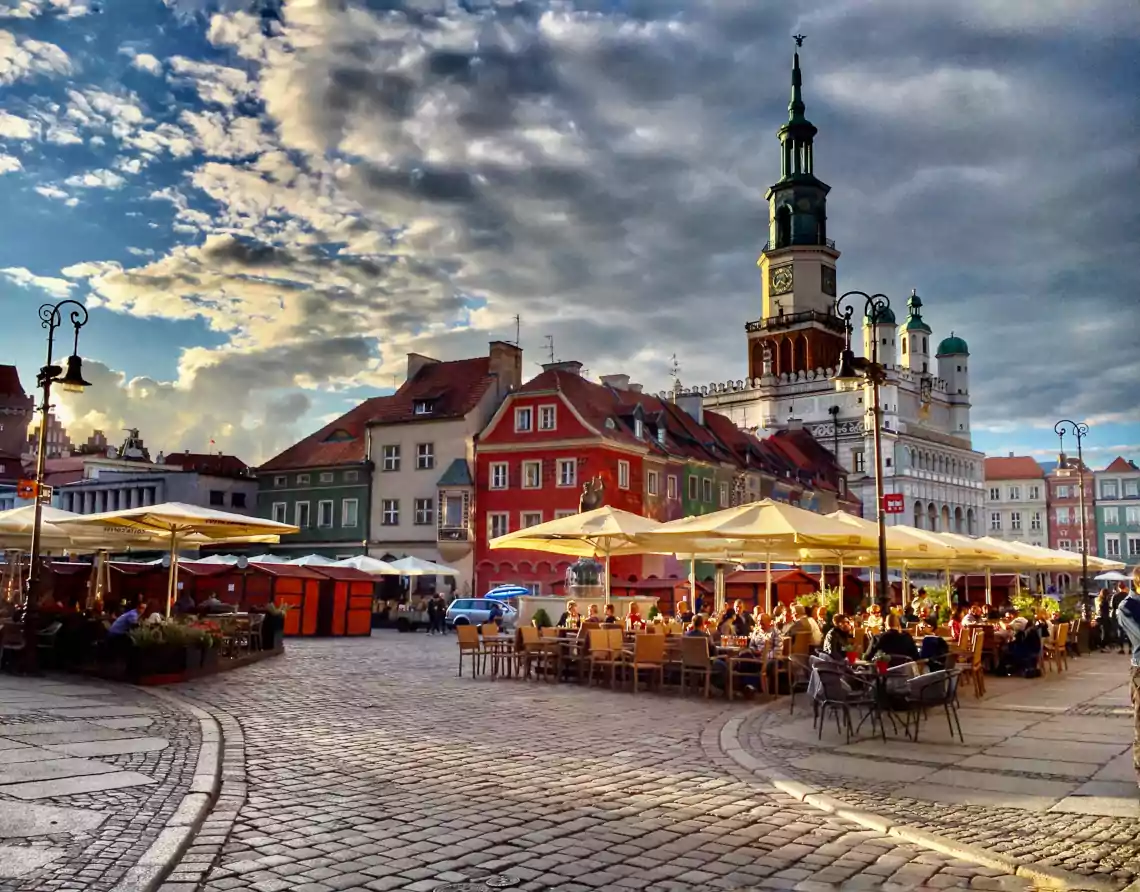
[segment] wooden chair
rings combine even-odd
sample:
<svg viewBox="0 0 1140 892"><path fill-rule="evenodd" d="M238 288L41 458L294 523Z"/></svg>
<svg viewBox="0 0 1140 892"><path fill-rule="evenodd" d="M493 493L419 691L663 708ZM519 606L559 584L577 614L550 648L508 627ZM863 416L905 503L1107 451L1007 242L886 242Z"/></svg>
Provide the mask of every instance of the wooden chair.
<svg viewBox="0 0 1140 892"><path fill-rule="evenodd" d="M538 630L541 638L560 638L560 630L555 627L543 627L542 629Z"/></svg>
<svg viewBox="0 0 1140 892"><path fill-rule="evenodd" d="M478 629L481 634L485 637L488 636L497 636L500 632L499 626L493 622L488 622L482 624Z"/></svg>
<svg viewBox="0 0 1140 892"><path fill-rule="evenodd" d="M975 697L980 699L985 693L985 684L983 659L985 638L982 629L978 628L973 637L969 663L962 667L962 678L973 682Z"/></svg>
<svg viewBox="0 0 1140 892"><path fill-rule="evenodd" d="M949 638L951 633L951 629L949 625L939 625L936 630L936 634L938 637Z"/></svg>
<svg viewBox="0 0 1140 892"><path fill-rule="evenodd" d="M610 687L614 687L617 668L625 664L625 659L621 647L621 633L618 629L618 642L615 648L612 630L590 630L589 635L588 674L591 686L598 677L598 669L609 670Z"/></svg>
<svg viewBox="0 0 1140 892"><path fill-rule="evenodd" d="M24 650L25 644L23 626L18 623L11 622L0 625L0 668L4 665L9 654L16 654Z"/></svg>
<svg viewBox="0 0 1140 892"><path fill-rule="evenodd" d="M648 673L651 679L656 674L658 691L663 686L664 680L665 652L665 636L647 633L638 635L635 639L632 659L626 663L630 670L630 677L634 694L638 693L640 673L644 672Z"/></svg>
<svg viewBox="0 0 1140 892"><path fill-rule="evenodd" d="M465 656L469 656L471 660L472 674L473 678L478 675L481 660L485 661L486 653L481 642L478 629L468 624L461 624L455 626L459 649L459 677L462 677L463 661Z"/></svg>
<svg viewBox="0 0 1140 892"><path fill-rule="evenodd" d="M712 668L709 646L709 639L704 635L685 636L680 639L680 688L683 694L687 689L686 682L694 677L699 684L703 675L703 692L706 699L710 696L710 691Z"/></svg>
<svg viewBox="0 0 1140 892"><path fill-rule="evenodd" d="M1070 625L1069 623L1058 623L1055 629L1053 640L1046 639L1043 643L1042 648L1043 661L1046 667L1053 669L1059 673L1067 669L1067 648Z"/></svg>

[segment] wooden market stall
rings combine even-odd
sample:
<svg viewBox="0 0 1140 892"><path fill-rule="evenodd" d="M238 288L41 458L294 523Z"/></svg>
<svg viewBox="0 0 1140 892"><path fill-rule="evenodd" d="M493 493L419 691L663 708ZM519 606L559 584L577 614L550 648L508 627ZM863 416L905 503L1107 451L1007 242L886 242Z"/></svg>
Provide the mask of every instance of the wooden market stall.
<svg viewBox="0 0 1140 892"><path fill-rule="evenodd" d="M740 570L725 576L726 603L730 604L736 600L742 600L749 610L758 605L762 605L766 596L767 570ZM772 569L772 586L775 603L790 604L800 595L817 593L819 589L818 579L799 569Z"/></svg>
<svg viewBox="0 0 1140 892"><path fill-rule="evenodd" d="M687 579L671 578L651 578L631 582L624 582L614 579L611 583L611 592L613 596L642 597L656 597L658 609L665 616L675 616L677 605L682 601L687 602L691 610L695 608L690 595L690 587ZM706 604L712 604L713 585L697 582L697 591Z"/></svg>
<svg viewBox="0 0 1140 892"><path fill-rule="evenodd" d="M987 604L986 591L986 577L984 573L960 575L955 579L954 584L959 604ZM1008 573L992 573L990 577L990 587L991 597L988 603L995 608L1009 604L1017 590L1016 575ZM1021 591L1026 591L1024 580Z"/></svg>
<svg viewBox="0 0 1140 892"><path fill-rule="evenodd" d="M316 634L336 636L370 636L372 625L372 604L377 585L377 577L353 568L326 566L314 566L309 568L324 578L319 587L318 598Z"/></svg>
<svg viewBox="0 0 1140 892"><path fill-rule="evenodd" d="M309 567L287 564L256 564L250 564L246 572L243 602L246 609L264 608L270 601L289 608L285 615L284 636L311 636L317 634L321 582L327 579Z"/></svg>

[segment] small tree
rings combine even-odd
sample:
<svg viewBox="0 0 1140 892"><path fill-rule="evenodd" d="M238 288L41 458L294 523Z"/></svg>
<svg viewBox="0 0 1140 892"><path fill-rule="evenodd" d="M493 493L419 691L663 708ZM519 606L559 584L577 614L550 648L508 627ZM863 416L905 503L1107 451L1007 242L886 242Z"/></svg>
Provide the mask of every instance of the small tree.
<svg viewBox="0 0 1140 892"><path fill-rule="evenodd" d="M535 612L532 618L532 623L535 627L540 629L545 628L552 627L553 623L544 608L538 608Z"/></svg>
<svg viewBox="0 0 1140 892"><path fill-rule="evenodd" d="M648 610L647 619L652 622L653 620L660 615L660 611L657 605L655 604Z"/></svg>

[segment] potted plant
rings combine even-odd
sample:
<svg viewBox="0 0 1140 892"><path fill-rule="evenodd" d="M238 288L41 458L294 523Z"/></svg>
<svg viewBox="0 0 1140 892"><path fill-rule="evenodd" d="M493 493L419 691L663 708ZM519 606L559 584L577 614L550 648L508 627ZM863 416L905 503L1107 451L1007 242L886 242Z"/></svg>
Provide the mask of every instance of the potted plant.
<svg viewBox="0 0 1140 892"><path fill-rule="evenodd" d="M845 649L846 658L849 664L854 665L858 659L858 653L856 649L853 645L849 645Z"/></svg>
<svg viewBox="0 0 1140 892"><path fill-rule="evenodd" d="M872 656L870 661L875 664L876 670L879 674L885 674L890 666L890 656L880 651L876 651Z"/></svg>
<svg viewBox="0 0 1140 892"><path fill-rule="evenodd" d="M647 620L650 622L654 621L660 615L660 611L657 605L655 604L651 606L647 614Z"/></svg>
<svg viewBox="0 0 1140 892"><path fill-rule="evenodd" d="M539 629L552 627L553 623L544 608L538 608L535 612L532 618L532 623L534 627Z"/></svg>
<svg viewBox="0 0 1140 892"><path fill-rule="evenodd" d="M262 643L262 650L273 651L282 649L285 617L290 605L271 602L265 606L265 618L261 627Z"/></svg>

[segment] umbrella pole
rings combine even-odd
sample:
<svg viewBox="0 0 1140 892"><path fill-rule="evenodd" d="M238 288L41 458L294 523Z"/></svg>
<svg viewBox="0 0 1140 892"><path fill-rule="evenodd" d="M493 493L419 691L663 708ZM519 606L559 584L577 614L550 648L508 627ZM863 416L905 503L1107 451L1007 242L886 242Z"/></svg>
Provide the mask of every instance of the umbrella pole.
<svg viewBox="0 0 1140 892"><path fill-rule="evenodd" d="M766 581L765 604L765 612L772 613L774 609L772 598L773 593L772 590L771 559L769 554L766 560Z"/></svg>
<svg viewBox="0 0 1140 892"><path fill-rule="evenodd" d="M839 600L837 609L837 613L844 614L844 579L845 571L843 555L840 555L839 572L838 586L839 588Z"/></svg>
<svg viewBox="0 0 1140 892"><path fill-rule="evenodd" d="M723 564L718 564L716 568L715 587L716 585L716 597L718 612L723 610L726 602L725 579L725 573Z"/></svg>
<svg viewBox="0 0 1140 892"><path fill-rule="evenodd" d="M605 560L604 571L605 575L604 588L605 605L608 606L611 602L611 556L608 546L605 553Z"/></svg>
<svg viewBox="0 0 1140 892"><path fill-rule="evenodd" d="M697 600L698 594L696 586L696 564L695 557L690 556L689 578L690 596L691 601L690 606L693 611L697 613ZM715 596L714 598L713 612L715 615ZM702 604L702 607L706 606Z"/></svg>
<svg viewBox="0 0 1140 892"><path fill-rule="evenodd" d="M902 596L904 609L911 604L911 591L907 566L904 562L902 569Z"/></svg>
<svg viewBox="0 0 1140 892"><path fill-rule="evenodd" d="M985 576L986 592L985 592L987 611L993 608L992 607L991 571L989 565L985 569Z"/></svg>
<svg viewBox="0 0 1140 892"><path fill-rule="evenodd" d="M178 574L177 533L172 532L171 536L170 555L170 563L165 616L170 618Z"/></svg>

